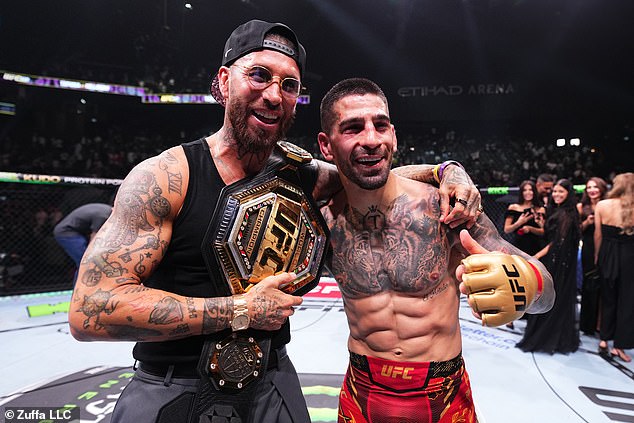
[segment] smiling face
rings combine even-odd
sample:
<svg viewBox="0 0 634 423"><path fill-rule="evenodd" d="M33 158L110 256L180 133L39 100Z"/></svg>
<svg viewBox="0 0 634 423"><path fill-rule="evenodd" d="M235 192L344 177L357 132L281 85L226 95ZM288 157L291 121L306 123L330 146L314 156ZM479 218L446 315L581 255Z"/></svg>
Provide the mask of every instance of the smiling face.
<svg viewBox="0 0 634 423"><path fill-rule="evenodd" d="M390 171L393 153L396 148L396 139L393 125L391 124L387 106L379 96L372 94L359 95L354 94L343 97L335 103L333 108L336 119L329 134L321 132L318 137L321 150L325 158L334 162L343 178L364 189L371 190L382 187L387 181Z"/></svg>
<svg viewBox="0 0 634 423"><path fill-rule="evenodd" d="M591 200L596 200L600 198L602 194L600 189L596 182L592 180L589 180L586 185L586 192L588 196Z"/></svg>
<svg viewBox="0 0 634 423"><path fill-rule="evenodd" d="M522 189L522 195L525 202L532 202L532 201L534 197L533 187L529 184L525 184Z"/></svg>
<svg viewBox="0 0 634 423"><path fill-rule="evenodd" d="M552 193L552 197L555 204L559 205L563 204L566 199L567 199L569 192L564 188L560 185L555 185L553 188Z"/></svg>
<svg viewBox="0 0 634 423"><path fill-rule="evenodd" d="M543 196L541 197L547 196L553 191L553 187L554 183L550 181L538 181L536 184L538 191L539 195Z"/></svg>
<svg viewBox="0 0 634 423"><path fill-rule="evenodd" d="M256 89L249 82L246 69L256 66L262 66L268 69L274 76L278 76L280 80L290 77L300 79L299 68L293 59L281 53L270 50L263 50L248 54L239 59L231 66L221 68L218 75L221 90L226 100L226 120L233 132L233 137L237 145L239 152L244 153L265 151L273 147L276 142L284 138L287 131L292 124L295 116L297 99L283 94L279 83L275 82L263 89Z"/></svg>

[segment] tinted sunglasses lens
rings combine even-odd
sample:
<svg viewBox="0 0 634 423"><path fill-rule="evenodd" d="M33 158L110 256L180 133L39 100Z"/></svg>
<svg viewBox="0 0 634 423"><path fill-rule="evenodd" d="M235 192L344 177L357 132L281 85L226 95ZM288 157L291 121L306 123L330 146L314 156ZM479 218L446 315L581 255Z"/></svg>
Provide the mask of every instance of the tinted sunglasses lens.
<svg viewBox="0 0 634 423"><path fill-rule="evenodd" d="M265 89L272 83L273 77L269 70L260 66L253 66L247 70L247 77L254 88L259 89ZM299 95L301 88L301 83L296 78L286 78L281 81L281 87L283 92L295 96Z"/></svg>
<svg viewBox="0 0 634 423"><path fill-rule="evenodd" d="M271 73L265 68L256 66L249 69L247 74L249 79L253 85L257 88L265 88L267 84L269 84L272 78Z"/></svg>
<svg viewBox="0 0 634 423"><path fill-rule="evenodd" d="M299 94L301 87L301 85L299 81L293 78L287 78L282 81L282 90L287 93L290 94L297 96Z"/></svg>

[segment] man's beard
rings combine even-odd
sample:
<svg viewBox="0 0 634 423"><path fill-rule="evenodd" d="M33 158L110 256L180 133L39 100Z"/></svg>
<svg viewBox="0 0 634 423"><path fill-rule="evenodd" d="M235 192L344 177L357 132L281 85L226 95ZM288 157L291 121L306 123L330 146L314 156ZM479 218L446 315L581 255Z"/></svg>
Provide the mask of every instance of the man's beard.
<svg viewBox="0 0 634 423"><path fill-rule="evenodd" d="M295 112L291 117L281 122L276 131L272 133L264 131L260 128L250 128L247 121L249 117L246 104L241 99L233 99L228 106L229 120L233 130L233 139L237 148L238 156L243 157L248 154L259 155L263 153L268 153L278 141L284 139L287 131L293 123L295 118Z"/></svg>

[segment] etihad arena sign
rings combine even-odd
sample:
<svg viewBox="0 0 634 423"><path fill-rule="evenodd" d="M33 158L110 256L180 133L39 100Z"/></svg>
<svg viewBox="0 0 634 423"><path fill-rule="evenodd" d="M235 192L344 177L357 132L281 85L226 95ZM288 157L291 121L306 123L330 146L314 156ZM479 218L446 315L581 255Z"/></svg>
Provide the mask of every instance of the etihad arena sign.
<svg viewBox="0 0 634 423"><path fill-rule="evenodd" d="M459 96L463 95L476 96L505 95L510 95L515 94L515 89L512 84L493 83L489 84L453 85L412 86L401 87L396 90L400 97L422 97L445 96Z"/></svg>

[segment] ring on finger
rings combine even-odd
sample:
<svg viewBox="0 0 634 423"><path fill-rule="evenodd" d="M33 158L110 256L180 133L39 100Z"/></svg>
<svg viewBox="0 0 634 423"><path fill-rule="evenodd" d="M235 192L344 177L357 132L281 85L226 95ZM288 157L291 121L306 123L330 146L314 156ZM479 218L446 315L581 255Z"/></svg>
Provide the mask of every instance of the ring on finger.
<svg viewBox="0 0 634 423"><path fill-rule="evenodd" d="M461 204L465 207L467 207L468 203L467 200L459 198L457 198L456 201L457 202Z"/></svg>
<svg viewBox="0 0 634 423"><path fill-rule="evenodd" d="M483 213L484 211L482 204L480 204L477 209L478 212Z"/></svg>

